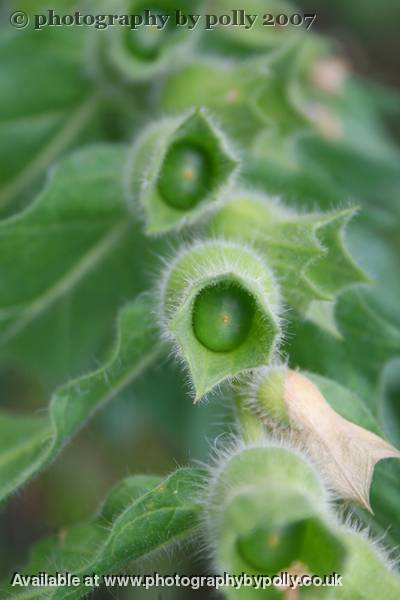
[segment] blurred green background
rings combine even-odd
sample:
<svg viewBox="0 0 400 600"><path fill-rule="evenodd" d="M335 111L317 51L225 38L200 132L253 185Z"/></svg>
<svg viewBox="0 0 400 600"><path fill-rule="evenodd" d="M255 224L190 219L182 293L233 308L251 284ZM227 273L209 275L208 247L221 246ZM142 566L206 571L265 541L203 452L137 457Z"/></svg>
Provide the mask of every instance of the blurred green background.
<svg viewBox="0 0 400 600"><path fill-rule="evenodd" d="M52 466L9 501L0 513L0 580L8 575L11 569L26 562L31 544L42 537L51 534L92 514L104 495L114 483L129 473L165 473L192 460L206 461L214 439L229 427L229 411L219 397L194 408L187 395L187 384L183 375L173 360L165 359L164 363L155 366L92 420ZM400 134L396 88L400 82L399 60L400 52L400 3L396 0L370 0L321 2L303 0L296 3L301 9L318 13L315 29L332 36L356 73L369 78L377 84L389 86L394 92L381 97L388 130L394 137ZM21 371L13 364L0 364L0 407L18 411L42 409L47 403L52 386L65 378L54 375L55 381L46 383L29 371ZM0 11L6 32L8 16L12 9L40 10L45 6L81 7L84 3L68 1L44 4L41 0L27 0L18 2L1 2ZM130 598L165 599L178 597L177 592L141 591L104 591L95 593L94 598ZM187 551L178 549L173 560L173 572L200 573L207 568L207 560L202 555L189 562ZM166 555L140 569L145 572L162 571L171 572L171 563ZM120 127L111 113L107 132L98 135L99 139L111 139L120 137ZM397 406L400 401L399 386L395 376L388 392L392 395L391 406ZM186 591L178 598L206 597L205 591L192 592ZM88 364L70 366L74 373L87 369ZM110 335L104 335L103 346L107 347ZM100 356L92 356L91 364L95 366ZM40 353L40 338L37 342Z"/></svg>

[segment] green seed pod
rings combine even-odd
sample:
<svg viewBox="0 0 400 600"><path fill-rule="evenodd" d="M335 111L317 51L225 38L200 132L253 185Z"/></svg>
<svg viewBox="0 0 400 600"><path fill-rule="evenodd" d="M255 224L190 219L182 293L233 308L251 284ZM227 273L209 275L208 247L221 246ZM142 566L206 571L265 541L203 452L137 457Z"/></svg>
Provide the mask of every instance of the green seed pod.
<svg viewBox="0 0 400 600"><path fill-rule="evenodd" d="M217 206L225 189L231 182L237 163L229 144L221 132L204 112L196 111L187 116L162 120L146 129L136 142L129 157L126 171L127 193L131 205L136 213L137 201L141 203L145 216L147 233L152 234L162 233L192 223Z"/></svg>
<svg viewBox="0 0 400 600"><path fill-rule="evenodd" d="M215 386L247 369L266 364L274 354L280 335L278 291L272 276L264 261L252 250L242 245L219 241L211 241L195 244L181 252L172 262L165 273L160 292L164 332L173 342L188 368L194 385L196 401Z"/></svg>
<svg viewBox="0 0 400 600"><path fill-rule="evenodd" d="M204 107L217 116L218 120L232 139L244 145L249 145L265 124L265 118L260 113L255 105L257 94L264 84L265 79L268 75L265 60L258 58L238 63L228 63L224 60L213 59L197 61L188 65L170 75L162 92L161 103L163 108L170 114L178 114L193 107L199 108Z"/></svg>
<svg viewBox="0 0 400 600"><path fill-rule="evenodd" d="M218 569L233 574L274 575L283 571L289 571L299 565L305 573L322 575L335 571L340 573L346 557L345 545L336 531L328 512L326 495L322 484L312 466L295 451L265 441L254 446L242 447L223 458L222 463L216 467L211 480L206 503L206 526L209 537L215 540L215 559ZM232 599L275 598L282 597L274 586L264 589L226 590L227 596Z"/></svg>
<svg viewBox="0 0 400 600"><path fill-rule="evenodd" d="M301 549L301 545L307 525L307 519L300 519L288 524L271 526L267 525L249 533L239 537L237 543L237 551L244 561L253 568L265 573L267 568L269 573L275 573L286 568L295 562L299 555Z"/></svg>
<svg viewBox="0 0 400 600"><path fill-rule="evenodd" d="M127 52L139 60L148 61L152 61L156 59L162 51L163 45L167 42L171 32L171 27L167 25L164 29L160 29L155 26L140 26L135 32L128 28L125 32L122 42ZM153 14L163 14L163 10L159 7L145 7ZM144 7L139 10L139 17L145 18L145 12Z"/></svg>
<svg viewBox="0 0 400 600"><path fill-rule="evenodd" d="M194 207L200 200L206 196L213 177L213 165L210 154L206 148L185 141L181 141L174 144L170 147L165 157L161 170L158 185L160 193L165 202L174 208L184 211L188 210Z"/></svg>
<svg viewBox="0 0 400 600"><path fill-rule="evenodd" d="M148 4L142 0L111 0L106 6L107 14L119 14L121 19L117 26L111 27L101 35L93 36L94 53L98 63L97 70L101 70L106 73L108 80L115 73L130 81L147 81L162 73L184 62L198 36L198 31L191 31L186 27L177 27L174 20L176 5L170 0L157 0L154 5ZM192 0L186 8L190 12L197 10L199 2Z"/></svg>
<svg viewBox="0 0 400 600"><path fill-rule="evenodd" d="M239 284L225 280L204 289L196 296L193 309L193 326L195 335L200 342L211 351L218 352L228 352L234 350L244 342L250 331L255 312L255 306L254 299Z"/></svg>
<svg viewBox="0 0 400 600"><path fill-rule="evenodd" d="M272 184L277 175L274 171L278 165L285 184L296 169L303 169L296 152L297 136L305 132L312 133L314 127L323 126L323 117L333 110L332 101L316 93L316 86L311 84L310 79L318 64L315 57L326 54L326 47L318 41L301 36L288 45L281 45L278 53L274 56L258 55L238 63L228 64L224 60L216 58L194 62L171 74L161 95L162 106L170 113L186 110L192 107L205 107L214 113L230 135L246 146L249 151L245 159L247 168L258 163L255 159L260 159L260 170L271 170L268 176ZM262 38L265 42L265 26L261 30ZM220 28L228 31L236 28ZM214 33L210 38L217 39ZM248 180L253 182L249 173Z"/></svg>
<svg viewBox="0 0 400 600"><path fill-rule="evenodd" d="M272 441L259 439L254 445L246 446L242 444L228 451L213 470L205 499L204 520L207 538L211 540L215 564L219 571L238 575L271 576L282 573L324 576L334 572L341 577L335 588L308 586L298 588L301 598L334 598L338 600L375 600L381 598L396 600L400 595L400 579L383 549L347 523L342 524L331 511L324 486L314 468L302 454L290 447L284 447ZM224 590L226 597L232 600L284 599L286 590L271 585L263 588L261 582L259 588L243 587L239 589L228 588Z"/></svg>

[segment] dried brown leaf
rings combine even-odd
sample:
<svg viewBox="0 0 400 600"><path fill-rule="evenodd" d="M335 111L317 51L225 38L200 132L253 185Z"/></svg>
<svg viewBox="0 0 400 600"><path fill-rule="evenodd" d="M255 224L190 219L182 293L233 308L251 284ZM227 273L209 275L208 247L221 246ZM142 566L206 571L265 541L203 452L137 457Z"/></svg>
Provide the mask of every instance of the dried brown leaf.
<svg viewBox="0 0 400 600"><path fill-rule="evenodd" d="M307 448L311 458L318 464L332 490L341 498L357 502L372 512L369 501L369 494L374 468L377 462L385 458L395 457L400 458L400 452L386 441L375 434L343 418L331 408L316 385L305 376L293 370L287 370L284 380L284 398L291 427L300 443Z"/></svg>

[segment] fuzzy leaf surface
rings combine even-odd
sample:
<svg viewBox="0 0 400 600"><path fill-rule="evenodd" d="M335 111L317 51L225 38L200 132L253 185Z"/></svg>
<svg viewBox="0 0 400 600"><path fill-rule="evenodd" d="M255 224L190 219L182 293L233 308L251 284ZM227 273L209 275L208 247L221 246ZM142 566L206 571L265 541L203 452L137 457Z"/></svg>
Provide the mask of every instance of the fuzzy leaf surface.
<svg viewBox="0 0 400 600"><path fill-rule="evenodd" d="M384 366L391 360L400 356L400 331L396 325L384 318L375 311L364 291L350 289L340 295L335 307L335 320L341 338L335 337L308 321L301 319L293 321L293 327L290 332L291 339L287 347L292 364L331 378L357 393L366 403L375 417L379 409L379 394L378 387Z"/></svg>
<svg viewBox="0 0 400 600"><path fill-rule="evenodd" d="M143 476L135 476L127 478L117 485L106 500L107 514L109 518L105 520L104 509L96 516L87 522L76 526L67 531L62 537L45 540L34 546L29 565L24 569L24 573L31 574L42 572L70 572L82 577L87 574L96 574L100 575L116 573L133 561L185 538L199 526L200 505L196 501L199 485L203 482L204 472L196 469L181 468L163 480L159 477ZM22 591L15 587L3 587L5 597L22 599L27 598L62 600L71 600L81 598L90 592L91 586L82 585L76 588L27 588Z"/></svg>
<svg viewBox="0 0 400 600"><path fill-rule="evenodd" d="M36 180L63 150L72 145L92 123L98 107L92 84L84 72L84 31L65 27L60 32L50 28L38 32L29 28L24 31L15 31L10 27L2 31L0 46L0 62L2 66L0 80L2 92L0 102L0 210L12 204L21 192L30 192Z"/></svg>
<svg viewBox="0 0 400 600"><path fill-rule="evenodd" d="M312 300L334 300L341 291L351 284L366 281L366 277L352 259L343 242L344 228L354 211L349 209L324 213L299 214L285 208L266 198L243 193L225 205L213 218L210 224L210 229L214 235L220 235L227 239L244 240L254 245L265 257L277 276L287 302L301 311L305 311Z"/></svg>
<svg viewBox="0 0 400 600"><path fill-rule="evenodd" d="M0 501L15 491L56 456L69 440L84 424L89 417L103 404L115 396L150 364L158 354L159 348L154 322L149 305L149 298L142 296L126 306L119 315L115 348L110 358L102 367L90 374L79 378L61 387L53 394L47 415L43 417L23 417L4 412L0 413Z"/></svg>
<svg viewBox="0 0 400 600"><path fill-rule="evenodd" d="M50 173L47 184L31 205L20 213L0 222L0 355L3 360L27 366L41 377L50 377L52 386L90 367L88 360L109 332L117 310L126 301L145 289L147 281L147 243L137 224L125 207L122 185L122 173L126 151L126 147L105 144L84 148L63 159ZM54 353L55 338L60 349ZM39 353L37 346L39 338L41 346Z"/></svg>

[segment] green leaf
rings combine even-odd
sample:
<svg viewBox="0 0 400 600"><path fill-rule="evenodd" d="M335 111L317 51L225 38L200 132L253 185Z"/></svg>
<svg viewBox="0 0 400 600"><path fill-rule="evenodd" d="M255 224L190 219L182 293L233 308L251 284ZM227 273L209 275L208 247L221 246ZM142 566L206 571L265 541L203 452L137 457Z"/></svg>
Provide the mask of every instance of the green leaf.
<svg viewBox="0 0 400 600"><path fill-rule="evenodd" d="M379 409L379 414L386 432L388 436L395 444L400 445L400 364L400 358L389 363L384 370L381 384L382 386L382 397Z"/></svg>
<svg viewBox="0 0 400 600"><path fill-rule="evenodd" d="M108 333L116 311L122 302L146 288L149 253L145 237L141 234L139 226L129 214L125 205L122 187L122 172L126 154L125 146L99 145L80 150L62 160L51 172L46 186L33 203L21 213L0 222L0 354L3 359L25 364L59 383L58 372L64 377L86 366L89 357ZM54 353L54 341L57 333L59 353ZM36 352L38 337L41 344L41 353Z"/></svg>
<svg viewBox="0 0 400 600"><path fill-rule="evenodd" d="M344 244L345 228L355 212L354 208L333 211L327 215L326 222L321 224L317 231L318 236L324 249L326 250L321 259L311 263L308 268L306 274L307 278L313 286L319 289L320 293L328 299L333 299L345 289L351 285L358 283L365 283L369 281L367 277L353 259Z"/></svg>
<svg viewBox="0 0 400 600"><path fill-rule="evenodd" d="M146 491L151 489L161 483L162 478L160 476L148 475L135 475L126 478L120 482L114 487L106 498L98 513L98 520L103 521L108 524L114 521L125 509L128 504Z"/></svg>
<svg viewBox="0 0 400 600"><path fill-rule="evenodd" d="M392 208L397 208L389 196L398 190L399 182L398 168L399 150L389 135L383 119L381 110L377 107L373 89L365 82L353 78L349 78L339 98L335 103L335 114L340 124L341 134L336 140L329 140L316 136L311 136L302 140L300 150L305 168L315 165L327 171L348 194L356 195L360 201L373 200ZM347 167L351 159L352 169Z"/></svg>
<svg viewBox="0 0 400 600"><path fill-rule="evenodd" d="M354 212L354 208L322 213L299 214L267 198L249 193L239 192L226 203L212 218L210 224L211 233L229 239L251 243L266 259L277 275L285 300L294 307L306 313L312 300L335 300L338 294L349 285L366 281L366 277L352 259L344 245L344 228Z"/></svg>
<svg viewBox="0 0 400 600"><path fill-rule="evenodd" d="M301 164L297 149L298 140L294 137L284 141L274 130L266 130L261 132L254 146L262 148L261 156L253 156L248 153L243 158L243 164L241 174L244 183L269 195L277 195L288 205L298 209L299 204L308 210L313 211L317 207L323 210L329 210L342 204L345 192L339 188L329 174L320 169L314 164L313 168L306 168Z"/></svg>
<svg viewBox="0 0 400 600"><path fill-rule="evenodd" d="M0 317L2 325L2 343L6 342L30 320L34 318L80 279L103 256L122 234L121 221L122 203L119 189L120 163L124 155L123 149L99 147L79 152L61 162L52 173L45 188L31 205L22 212L0 223L0 269L2 284L0 292Z"/></svg>
<svg viewBox="0 0 400 600"><path fill-rule="evenodd" d="M200 487L204 478L204 472L198 469L181 468L163 480L159 477L141 476L134 476L124 480L117 485L106 500L100 515L67 531L60 537L46 540L34 546L30 562L23 571L27 574L69 572L81 577L88 574L107 575L116 573L133 561L147 556L155 551L168 547L192 534L199 527L200 507L197 500ZM90 592L91 586L82 585L77 588L37 588L31 587L21 590L16 587L4 585L3 592L11 598L29 598L61 600L71 600L81 598ZM107 510L107 522L105 527L105 506Z"/></svg>
<svg viewBox="0 0 400 600"><path fill-rule="evenodd" d="M390 156L388 150L384 151L376 157L374 148L357 148L344 141L339 141L333 144L316 137L311 136L301 141L301 146L299 150L305 170L311 170L315 168L328 174L331 181L341 188L345 194L356 198L358 203L368 201L373 205L384 205L398 214L397 204L393 201L393 196L397 195L400 183L398 168L399 152L393 149ZM352 168L347 168L350 163Z"/></svg>
<svg viewBox="0 0 400 600"><path fill-rule="evenodd" d="M146 234L158 234L193 223L217 205L225 189L229 184L237 164L229 145L222 133L207 115L201 111L195 111L188 116L172 118L157 122L146 129L136 142L128 162L127 177L131 205L135 214L142 206L146 222Z"/></svg>
<svg viewBox="0 0 400 600"><path fill-rule="evenodd" d="M52 396L47 417L38 418L13 416L7 413L0 413L0 501L16 490L53 459L99 407L115 396L151 363L158 356L159 348L154 322L151 312L151 300L144 295L126 306L119 315L115 348L108 362L91 374L83 376L59 388Z"/></svg>
<svg viewBox="0 0 400 600"><path fill-rule="evenodd" d="M324 397L333 409L344 418L384 438L384 433L377 420L365 404L358 395L331 379L314 373L306 372L306 374L318 387L321 391Z"/></svg>
<svg viewBox="0 0 400 600"><path fill-rule="evenodd" d="M0 44L0 62L2 66L0 77L0 85L2 92L0 99L0 210L12 203L21 192L27 192L30 196L37 177L68 147L76 142L93 121L98 108L98 102L93 85L85 74L84 65L84 31L74 28L47 28L39 32L29 28L24 31L16 31L9 27L7 31L3 29Z"/></svg>
<svg viewBox="0 0 400 600"><path fill-rule="evenodd" d="M298 70L301 64L304 42L298 42L289 45L269 63L269 76L265 78L263 87L259 89L255 103L260 114L264 119L265 127L280 135L281 140L290 140L290 137L310 129L310 123L301 109L301 105L295 101L297 86ZM265 153L274 156L274 146L266 146Z"/></svg>
<svg viewBox="0 0 400 600"><path fill-rule="evenodd" d="M379 392L378 388L383 368L388 361L400 356L400 331L396 326L377 314L368 300L368 295L361 290L348 290L339 296L335 309L335 320L340 335L340 339L324 331L313 323L298 319L293 319L287 350L293 365L331 378L356 392L366 403L374 415L378 414L379 400Z"/></svg>
<svg viewBox="0 0 400 600"><path fill-rule="evenodd" d="M234 56L239 58L261 54L270 57L280 53L287 45L304 36L304 29L288 25L288 27L263 26L263 16L267 9L269 14L276 16L283 13L288 15L293 12L293 5L285 0L269 0L267 8L262 0L249 0L246 5L247 14L259 15L251 30L243 27L232 26L212 28L212 35L208 30L203 34L201 49L205 53L211 49L218 52L225 57ZM229 0L220 0L217 5L213 6L212 14L221 15L231 14L232 8Z"/></svg>

